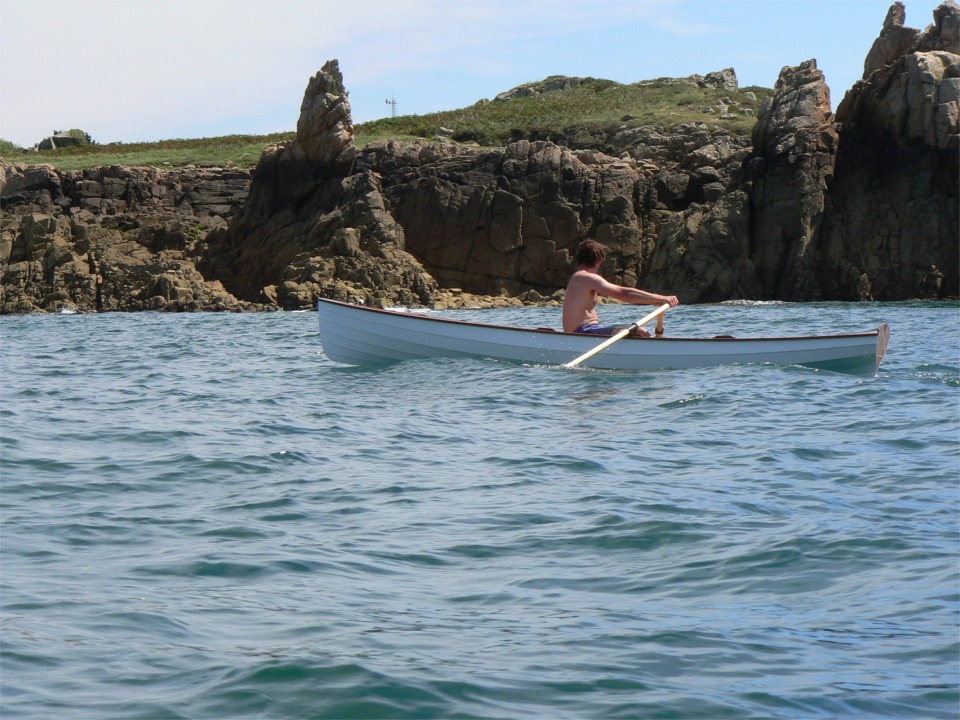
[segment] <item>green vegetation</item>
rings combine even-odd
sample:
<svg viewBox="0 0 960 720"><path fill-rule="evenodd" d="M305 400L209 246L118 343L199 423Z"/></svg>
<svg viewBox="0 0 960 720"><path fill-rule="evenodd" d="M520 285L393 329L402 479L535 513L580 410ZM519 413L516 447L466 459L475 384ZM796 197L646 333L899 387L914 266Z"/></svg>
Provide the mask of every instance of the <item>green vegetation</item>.
<svg viewBox="0 0 960 720"><path fill-rule="evenodd" d="M626 85L596 79L574 88L500 102L481 101L470 107L436 113L388 118L356 125L355 142L362 147L375 140L424 138L436 139L444 127L456 142L473 142L483 146L501 146L518 139L549 140L570 146L606 149L611 134L625 127L655 126L667 130L683 123L703 122L712 127L717 125L736 135L750 134L756 116L740 114L738 108L747 108L756 113L763 98L773 92L766 88L750 87L735 91L701 88L691 84L666 79ZM68 171L111 165L174 167L190 165L253 167L267 145L293 139L295 132L259 136L241 135L190 140L180 139L148 143L91 144L49 151L26 150L0 139L0 152L8 162L49 163ZM726 118L716 113L725 97L735 102Z"/></svg>
<svg viewBox="0 0 960 720"><path fill-rule="evenodd" d="M295 133L290 132L262 136L240 135L198 139L178 139L147 143L112 143L104 145L94 144L47 151L35 151L18 148L11 143L0 140L3 155L7 161L32 164L49 163L63 170L79 170L109 165L176 167L191 165L204 166L228 166L251 167L255 165L264 149L271 144L294 138Z"/></svg>
<svg viewBox="0 0 960 720"><path fill-rule="evenodd" d="M59 134L66 135L78 141L82 145L88 145L94 142L88 133L80 129L74 128L67 131L60 131L54 134Z"/></svg>
<svg viewBox="0 0 960 720"><path fill-rule="evenodd" d="M452 131L451 139L460 142L473 141L483 146L500 146L520 138L549 140L574 145L578 136L586 139L582 146L600 147L602 138L624 127L656 126L669 129L685 123L702 122L721 127L737 135L750 134L756 117L737 114L735 119L724 119L708 112L708 108L717 109L725 97L756 113L764 96L772 94L772 90L753 87L734 92L725 90L700 88L690 84L666 80L630 85L623 85L603 80L596 80L573 89L514 99L506 102L480 102L467 108L424 115L387 118L358 126L357 138L410 137L436 138L442 127ZM747 96L750 91L757 97L755 101Z"/></svg>

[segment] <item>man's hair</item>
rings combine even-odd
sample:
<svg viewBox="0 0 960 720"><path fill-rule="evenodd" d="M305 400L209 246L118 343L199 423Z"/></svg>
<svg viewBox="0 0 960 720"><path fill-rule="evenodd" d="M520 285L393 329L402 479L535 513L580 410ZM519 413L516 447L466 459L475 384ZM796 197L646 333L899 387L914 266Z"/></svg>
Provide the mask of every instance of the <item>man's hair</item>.
<svg viewBox="0 0 960 720"><path fill-rule="evenodd" d="M591 266L598 263L602 263L606 256L606 249L603 245L592 239L588 239L581 242L577 249L575 258L578 265Z"/></svg>

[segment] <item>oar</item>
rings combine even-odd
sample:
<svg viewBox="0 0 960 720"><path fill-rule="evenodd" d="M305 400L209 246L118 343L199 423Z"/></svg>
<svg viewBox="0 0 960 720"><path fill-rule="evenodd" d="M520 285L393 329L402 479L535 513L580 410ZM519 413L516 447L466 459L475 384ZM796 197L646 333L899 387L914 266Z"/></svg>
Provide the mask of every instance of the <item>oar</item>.
<svg viewBox="0 0 960 720"><path fill-rule="evenodd" d="M608 339L584 354L569 362L562 366L569 369L576 366L620 340L641 327L654 318L662 315L665 311L672 306L669 304L663 304L659 308L633 324L615 334Z"/></svg>

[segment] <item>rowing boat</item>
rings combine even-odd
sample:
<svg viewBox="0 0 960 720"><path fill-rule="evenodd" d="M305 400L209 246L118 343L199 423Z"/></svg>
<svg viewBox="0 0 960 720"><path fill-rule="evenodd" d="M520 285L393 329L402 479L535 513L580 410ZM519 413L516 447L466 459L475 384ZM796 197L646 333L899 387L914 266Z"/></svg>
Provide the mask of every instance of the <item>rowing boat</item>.
<svg viewBox="0 0 960 720"><path fill-rule="evenodd" d="M544 329L529 329L457 320L402 311L374 308L320 298L318 305L320 340L324 353L334 362L352 365L388 363L421 358L488 358L533 365L562 365L595 348L604 338ZM582 362L584 367L620 370L643 370L665 368L691 368L735 364L761 363L802 366L858 374L875 374L883 357L889 338L889 327L883 324L873 331L850 334L769 338L649 338L627 337Z"/></svg>

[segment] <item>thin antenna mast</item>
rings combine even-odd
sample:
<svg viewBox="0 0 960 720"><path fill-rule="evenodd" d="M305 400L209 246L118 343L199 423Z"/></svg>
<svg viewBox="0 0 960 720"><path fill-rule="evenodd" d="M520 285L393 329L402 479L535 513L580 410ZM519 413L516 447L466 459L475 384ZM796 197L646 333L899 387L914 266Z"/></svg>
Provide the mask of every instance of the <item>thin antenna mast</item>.
<svg viewBox="0 0 960 720"><path fill-rule="evenodd" d="M392 93L390 99L385 100L386 104L391 105L391 117L396 117L396 110L397 102Z"/></svg>

